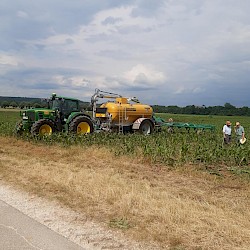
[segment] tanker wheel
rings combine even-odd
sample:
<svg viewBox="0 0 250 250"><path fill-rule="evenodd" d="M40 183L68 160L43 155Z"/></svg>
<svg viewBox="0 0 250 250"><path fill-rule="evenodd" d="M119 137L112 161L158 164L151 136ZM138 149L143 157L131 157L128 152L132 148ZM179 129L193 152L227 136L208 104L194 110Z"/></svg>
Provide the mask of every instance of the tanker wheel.
<svg viewBox="0 0 250 250"><path fill-rule="evenodd" d="M45 135L51 135L55 130L53 122L47 119L42 119L37 121L32 125L31 130L31 134L34 135L44 136Z"/></svg>
<svg viewBox="0 0 250 250"><path fill-rule="evenodd" d="M81 134L85 134L92 133L94 130L93 122L87 117L81 116L79 116L72 120L69 126L69 132L75 133L81 135Z"/></svg>
<svg viewBox="0 0 250 250"><path fill-rule="evenodd" d="M153 125L149 120L146 120L142 121L142 122L139 128L139 132L144 135L148 135L152 133L153 131Z"/></svg>

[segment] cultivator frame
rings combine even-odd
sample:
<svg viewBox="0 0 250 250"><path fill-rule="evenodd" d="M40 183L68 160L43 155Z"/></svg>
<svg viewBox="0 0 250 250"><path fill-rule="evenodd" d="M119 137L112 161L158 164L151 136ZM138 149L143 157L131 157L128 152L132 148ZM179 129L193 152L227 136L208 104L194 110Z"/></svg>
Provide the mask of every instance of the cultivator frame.
<svg viewBox="0 0 250 250"><path fill-rule="evenodd" d="M160 117L153 116L153 118L157 127L159 128L166 127L172 129L177 128L181 129L183 128L187 130L193 129L198 131L202 131L207 130L214 131L215 129L215 125L203 124L184 123L178 122L167 122L163 119Z"/></svg>

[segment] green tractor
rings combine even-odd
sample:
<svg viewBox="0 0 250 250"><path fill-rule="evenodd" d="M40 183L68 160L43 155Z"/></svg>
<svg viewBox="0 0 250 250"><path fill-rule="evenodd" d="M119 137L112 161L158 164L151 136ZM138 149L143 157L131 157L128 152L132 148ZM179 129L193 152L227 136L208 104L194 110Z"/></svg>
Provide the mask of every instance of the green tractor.
<svg viewBox="0 0 250 250"><path fill-rule="evenodd" d="M50 135L55 132L68 132L78 134L83 134L92 133L94 130L94 125L92 120L90 116L80 111L79 100L76 99L59 96L52 94L52 96L48 101L48 108L37 108L20 111L20 115L22 119L16 126L16 131L19 135L26 131L34 135Z"/></svg>

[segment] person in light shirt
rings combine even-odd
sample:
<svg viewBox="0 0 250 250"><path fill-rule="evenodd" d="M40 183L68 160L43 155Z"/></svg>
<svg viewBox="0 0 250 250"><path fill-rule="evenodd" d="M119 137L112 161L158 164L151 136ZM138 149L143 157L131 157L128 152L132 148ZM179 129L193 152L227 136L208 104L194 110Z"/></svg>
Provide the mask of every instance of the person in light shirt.
<svg viewBox="0 0 250 250"><path fill-rule="evenodd" d="M239 143L242 141L240 140L244 141L245 135L244 127L242 126L241 126L240 122L236 122L235 130L236 136L236 142Z"/></svg>
<svg viewBox="0 0 250 250"><path fill-rule="evenodd" d="M226 123L223 127L223 133L224 143L226 144L230 144L231 142L231 134L232 130L231 127L231 123L230 121L226 121Z"/></svg>

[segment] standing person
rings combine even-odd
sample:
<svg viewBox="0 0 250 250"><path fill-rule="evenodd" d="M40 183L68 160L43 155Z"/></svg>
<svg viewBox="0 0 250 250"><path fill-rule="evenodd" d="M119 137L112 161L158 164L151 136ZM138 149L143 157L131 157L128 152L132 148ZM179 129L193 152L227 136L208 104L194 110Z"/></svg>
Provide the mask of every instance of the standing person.
<svg viewBox="0 0 250 250"><path fill-rule="evenodd" d="M173 133L174 131L174 129L172 125L173 123L173 119L171 118L169 118L168 123L170 123L170 127L169 125L168 130L169 133Z"/></svg>
<svg viewBox="0 0 250 250"><path fill-rule="evenodd" d="M244 127L240 125L240 122L236 122L235 130L236 136L236 141L237 143L241 143L240 139L241 141L241 138L243 143L245 139L245 134Z"/></svg>
<svg viewBox="0 0 250 250"><path fill-rule="evenodd" d="M230 121L226 121L226 123L223 127L223 133L224 143L226 144L230 144L231 142L231 123Z"/></svg>

